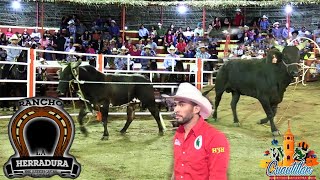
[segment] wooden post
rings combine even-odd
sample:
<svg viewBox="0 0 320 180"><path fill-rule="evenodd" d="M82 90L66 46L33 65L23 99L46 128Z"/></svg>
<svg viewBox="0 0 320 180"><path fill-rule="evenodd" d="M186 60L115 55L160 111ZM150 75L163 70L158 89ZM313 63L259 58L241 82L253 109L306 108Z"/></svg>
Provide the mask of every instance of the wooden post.
<svg viewBox="0 0 320 180"><path fill-rule="evenodd" d="M199 57L197 60L197 82L196 87L200 90L201 90L201 86L202 82L201 83L202 75L202 61Z"/></svg>
<svg viewBox="0 0 320 180"><path fill-rule="evenodd" d="M125 9L125 5L122 5L121 21L121 28L123 32L122 33L122 39L124 43L125 40L125 18L126 14Z"/></svg>
<svg viewBox="0 0 320 180"><path fill-rule="evenodd" d="M203 11L202 24L203 31L205 32L206 26L206 11L205 7L203 7Z"/></svg>
<svg viewBox="0 0 320 180"><path fill-rule="evenodd" d="M43 29L44 25L44 0L42 0L41 15L41 34L43 37L44 31L44 27ZM41 40L43 38L41 37L40 37Z"/></svg>
<svg viewBox="0 0 320 180"><path fill-rule="evenodd" d="M99 54L98 57L98 70L103 73L105 72L103 72L104 70L104 63L102 54Z"/></svg>
<svg viewBox="0 0 320 180"><path fill-rule="evenodd" d="M40 0L37 0L36 5L36 27L39 27L39 2L38 1Z"/></svg>
<svg viewBox="0 0 320 180"><path fill-rule="evenodd" d="M160 9L160 23L163 24L163 6L161 6Z"/></svg>
<svg viewBox="0 0 320 180"><path fill-rule="evenodd" d="M35 50L31 48L30 51L30 60L29 60L30 62L28 66L29 79L28 80L29 84L28 89L28 95L27 95L30 99L30 97L34 97L35 95L35 65L34 67L35 59Z"/></svg>

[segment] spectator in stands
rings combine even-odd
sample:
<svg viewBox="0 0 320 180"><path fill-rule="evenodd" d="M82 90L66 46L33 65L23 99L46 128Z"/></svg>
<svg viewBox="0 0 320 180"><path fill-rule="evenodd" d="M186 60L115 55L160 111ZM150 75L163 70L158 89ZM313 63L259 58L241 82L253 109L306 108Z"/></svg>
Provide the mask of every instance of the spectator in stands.
<svg viewBox="0 0 320 180"><path fill-rule="evenodd" d="M111 38L110 33L108 31L104 31L102 35L102 39L105 40L110 40Z"/></svg>
<svg viewBox="0 0 320 180"><path fill-rule="evenodd" d="M158 23L158 27L157 31L158 39L162 39L162 41L166 33L166 30L163 28L161 23Z"/></svg>
<svg viewBox="0 0 320 180"><path fill-rule="evenodd" d="M195 44L191 41L190 40L187 44L186 49L185 47L185 52L184 57L187 58L194 58L195 54Z"/></svg>
<svg viewBox="0 0 320 180"><path fill-rule="evenodd" d="M117 49L118 49L117 45L117 41L115 39L111 39L110 42L110 49L116 48Z"/></svg>
<svg viewBox="0 0 320 180"><path fill-rule="evenodd" d="M106 66L108 63L109 69L116 69L114 62L115 57L108 57L104 60L106 60L105 63ZM117 55L118 53L118 49L117 48L113 48L111 51L111 55ZM107 60L107 64L106 62Z"/></svg>
<svg viewBox="0 0 320 180"><path fill-rule="evenodd" d="M244 16L242 14L241 9L238 8L234 11L236 11L235 17L233 23L233 25L237 27L245 25L244 24Z"/></svg>
<svg viewBox="0 0 320 180"><path fill-rule="evenodd" d="M270 24L268 20L268 18L265 14L264 16L263 14L262 19L259 24L260 30L262 33L267 33L270 26Z"/></svg>
<svg viewBox="0 0 320 180"><path fill-rule="evenodd" d="M182 38L180 38L179 41L176 46L177 50L177 54L184 54L185 52L186 47L187 45L184 39Z"/></svg>
<svg viewBox="0 0 320 180"><path fill-rule="evenodd" d="M229 22L229 18L225 17L223 23L222 24L222 28L225 29L229 28L231 25L230 20Z"/></svg>
<svg viewBox="0 0 320 180"><path fill-rule="evenodd" d="M198 58L204 59L208 59L212 56L207 52L208 47L203 44L200 44L196 51L196 53L195 57Z"/></svg>
<svg viewBox="0 0 320 180"><path fill-rule="evenodd" d="M0 36L0 45L7 45L8 41L7 43L7 39L5 33L2 33Z"/></svg>
<svg viewBox="0 0 320 180"><path fill-rule="evenodd" d="M133 56L140 56L141 54L141 50L138 50L136 46L134 45L133 44L131 52L129 49L129 51L130 55ZM140 63L140 58L133 58L134 62L136 63Z"/></svg>
<svg viewBox="0 0 320 180"><path fill-rule="evenodd" d="M153 40L152 38L148 38L147 41L147 45L150 45L151 49L156 52L158 46L157 45Z"/></svg>
<svg viewBox="0 0 320 180"><path fill-rule="evenodd" d="M158 37L157 31L154 26L151 26L150 35L149 39L150 37L153 41L154 42L157 44L158 44L158 40L159 36Z"/></svg>
<svg viewBox="0 0 320 180"><path fill-rule="evenodd" d="M137 45L136 43L136 46L138 50L142 51L145 46L146 45L144 45L142 40L139 40Z"/></svg>
<svg viewBox="0 0 320 180"><path fill-rule="evenodd" d="M218 30L216 31L220 31L222 26L221 22L219 17L215 17L215 18L212 23L211 26L212 24L213 29Z"/></svg>
<svg viewBox="0 0 320 180"><path fill-rule="evenodd" d="M175 32L176 32L176 31L175 27L173 23L171 23L169 27L169 29L172 33Z"/></svg>
<svg viewBox="0 0 320 180"><path fill-rule="evenodd" d="M76 28L74 20L70 20L68 23L68 28L67 26L68 29L69 35L71 38L72 36L75 41L76 39L76 34L77 28Z"/></svg>
<svg viewBox="0 0 320 180"><path fill-rule="evenodd" d="M127 69L128 61L129 61L130 70L134 69L133 68L133 62L131 61L127 55L128 51L128 49L124 46L123 45L120 49L119 56L120 56L122 57L117 57L114 59L114 63L117 70L125 70ZM123 56L127 56L128 57L125 57Z"/></svg>
<svg viewBox="0 0 320 180"><path fill-rule="evenodd" d="M189 26L188 26L184 32L183 33L183 34L186 38L187 40L185 41L190 41L193 35L193 32Z"/></svg>
<svg viewBox="0 0 320 180"><path fill-rule="evenodd" d="M194 31L194 34L198 34L197 33L200 35L198 36L202 38L204 35L204 31L202 27L201 28L201 23L199 23L198 22L197 27Z"/></svg>
<svg viewBox="0 0 320 180"><path fill-rule="evenodd" d="M312 34L307 30L305 26L302 26L300 30L298 31L299 33L298 37L304 37L313 38L309 36Z"/></svg>
<svg viewBox="0 0 320 180"><path fill-rule="evenodd" d="M48 37L44 34L42 38L41 38L39 42L41 45L41 46L45 48L46 46L47 48L47 46L50 41L49 42L49 37Z"/></svg>
<svg viewBox="0 0 320 180"><path fill-rule="evenodd" d="M171 46L172 44L173 46L174 40L174 35L173 35L171 30L169 28L168 30L164 37L164 46L166 51L167 49L167 48Z"/></svg>
<svg viewBox="0 0 320 180"><path fill-rule="evenodd" d="M97 25L97 30L102 31L104 24L104 19L102 18L101 17L100 13L95 21L96 27Z"/></svg>
<svg viewBox="0 0 320 180"><path fill-rule="evenodd" d="M117 39L120 35L120 30L118 26L116 24L115 20L111 20L111 26L109 28L109 32L112 38L116 38Z"/></svg>
<svg viewBox="0 0 320 180"><path fill-rule="evenodd" d="M96 54L96 50L92 47L92 44L89 44L86 48L86 53L91 54ZM95 56L87 56L87 60L89 60L89 61L95 58L93 57Z"/></svg>
<svg viewBox="0 0 320 180"><path fill-rule="evenodd" d="M176 65L176 60L180 59L180 56L176 54L175 54L177 50L177 48L175 48L172 44L168 49L168 53L169 53L165 58L163 64L166 70L171 71L172 71L172 67L174 69Z"/></svg>
<svg viewBox="0 0 320 180"><path fill-rule="evenodd" d="M81 22L80 23L78 27L77 25L76 32L76 42L78 43L83 43L78 41L80 40L82 35L84 34L87 29L85 25Z"/></svg>
<svg viewBox="0 0 320 180"><path fill-rule="evenodd" d="M54 47L55 47L57 51L63 51L65 50L64 46L65 47L66 40L63 35L64 34L59 34L59 36L54 43ZM63 54L57 54L56 56L58 60L63 60L65 57L65 55Z"/></svg>
<svg viewBox="0 0 320 180"><path fill-rule="evenodd" d="M16 60L19 56L22 51L21 49L15 49L10 48L6 49L7 52L7 56L6 60L12 62L16 61ZM14 34L15 35L12 35L10 39L9 38L10 44L9 43L8 47L21 47L18 44L19 40L18 36ZM4 79L8 78L9 72L9 70L11 66L11 64L6 64L3 66L2 77Z"/></svg>
<svg viewBox="0 0 320 180"><path fill-rule="evenodd" d="M65 29L67 28L68 24L67 25L68 21L68 18L65 16L63 16L61 20L60 26L60 30Z"/></svg>
<svg viewBox="0 0 320 180"><path fill-rule="evenodd" d="M141 51L141 56L155 57L156 55L156 53L151 49L150 45L146 45L143 49L142 53ZM148 70L150 67L151 61L152 60L143 58L140 60L141 66L141 70Z"/></svg>
<svg viewBox="0 0 320 180"><path fill-rule="evenodd" d="M314 30L313 34L314 34L316 39L316 43L320 44L320 25L319 23L317 29Z"/></svg>
<svg viewBox="0 0 320 180"><path fill-rule="evenodd" d="M44 34L43 34L45 37L52 38L52 36L49 29L45 29Z"/></svg>
<svg viewBox="0 0 320 180"><path fill-rule="evenodd" d="M30 36L29 33L28 33L26 28L25 28L23 33L22 34L22 40L29 40Z"/></svg>
<svg viewBox="0 0 320 180"><path fill-rule="evenodd" d="M34 40L38 43L40 41L41 37L41 33L39 31L38 33L38 28L35 28L33 32L31 33L30 37L33 38L34 38Z"/></svg>
<svg viewBox="0 0 320 180"><path fill-rule="evenodd" d="M13 33L11 28L8 28L7 32L5 34L7 39L10 39L13 35L15 33Z"/></svg>
<svg viewBox="0 0 320 180"><path fill-rule="evenodd" d="M139 40L144 39L145 41L146 42L149 35L149 32L147 28L146 29L142 23L139 28L139 32L138 30L139 36Z"/></svg>
<svg viewBox="0 0 320 180"><path fill-rule="evenodd" d="M44 57L46 61L52 61L56 59L56 54L52 53L45 52L44 55ZM55 49L53 47L51 43L49 43L45 49L45 50L50 51L54 51Z"/></svg>
<svg viewBox="0 0 320 180"><path fill-rule="evenodd" d="M73 46L73 42L70 42L68 46L67 48L66 46L65 52L75 52L75 47ZM70 62L73 61L74 55L67 55L66 60L66 61Z"/></svg>
<svg viewBox="0 0 320 180"><path fill-rule="evenodd" d="M91 35L87 29L81 37L82 43L83 46L87 46L88 44L91 40Z"/></svg>
<svg viewBox="0 0 320 180"><path fill-rule="evenodd" d="M2 48L0 48L0 61L5 61L7 56L6 50ZM0 64L0 68L2 68L3 64L1 66Z"/></svg>
<svg viewBox="0 0 320 180"><path fill-rule="evenodd" d="M290 27L290 31L289 33L289 28L288 30L289 26L287 22L285 28L282 29L282 37L283 39L287 39L291 37L292 35L293 30L294 32L294 28Z"/></svg>
<svg viewBox="0 0 320 180"><path fill-rule="evenodd" d="M118 37L118 41L116 42L117 44L117 48L121 48L124 44L125 46L125 43L123 39L121 38L123 37Z"/></svg>
<svg viewBox="0 0 320 180"><path fill-rule="evenodd" d="M273 25L272 32L272 34L274 37L279 43L280 44L282 40L282 36L281 32L282 34L282 30L283 29L279 28L280 24L279 22L275 22Z"/></svg>

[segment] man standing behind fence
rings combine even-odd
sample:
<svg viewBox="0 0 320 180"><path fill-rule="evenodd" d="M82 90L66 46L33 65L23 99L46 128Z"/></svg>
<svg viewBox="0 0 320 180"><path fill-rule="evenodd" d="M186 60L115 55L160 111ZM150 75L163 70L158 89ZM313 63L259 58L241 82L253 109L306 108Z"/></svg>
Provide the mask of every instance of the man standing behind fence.
<svg viewBox="0 0 320 180"><path fill-rule="evenodd" d="M171 179L185 179L189 180L193 179L198 180L226 180L229 161L229 144L227 139L224 134L210 125L204 120L210 116L212 111L212 106L206 97L202 96L202 93L194 86L188 83L181 83L175 96L173 96L174 100L174 107L175 117L179 125L173 140L174 146L174 171Z"/></svg>
<svg viewBox="0 0 320 180"><path fill-rule="evenodd" d="M7 51L7 61L12 62L16 61L16 60L19 56L22 51L21 49L16 49L8 48ZM12 43L7 46L11 47L22 47L18 45L19 39L15 33L9 40ZM12 64L5 64L3 68L2 77L3 79L7 79L9 75L9 71Z"/></svg>

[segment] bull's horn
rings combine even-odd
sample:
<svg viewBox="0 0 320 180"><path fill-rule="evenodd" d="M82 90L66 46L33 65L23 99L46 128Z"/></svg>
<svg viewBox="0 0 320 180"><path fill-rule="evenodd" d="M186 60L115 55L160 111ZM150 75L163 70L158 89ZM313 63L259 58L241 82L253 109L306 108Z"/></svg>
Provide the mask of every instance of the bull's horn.
<svg viewBox="0 0 320 180"><path fill-rule="evenodd" d="M306 42L305 40L302 44L301 42L299 45L295 46L300 50L304 49L308 43L307 39Z"/></svg>
<svg viewBox="0 0 320 180"><path fill-rule="evenodd" d="M276 49L278 49L281 53L283 50L285 48L277 43L275 42L277 41L273 41L272 43Z"/></svg>
<svg viewBox="0 0 320 180"><path fill-rule="evenodd" d="M58 61L58 63L62 68L62 72L68 65L69 64L65 61Z"/></svg>
<svg viewBox="0 0 320 180"><path fill-rule="evenodd" d="M71 62L71 68L73 69L78 67L82 62L80 59L79 61L75 62Z"/></svg>

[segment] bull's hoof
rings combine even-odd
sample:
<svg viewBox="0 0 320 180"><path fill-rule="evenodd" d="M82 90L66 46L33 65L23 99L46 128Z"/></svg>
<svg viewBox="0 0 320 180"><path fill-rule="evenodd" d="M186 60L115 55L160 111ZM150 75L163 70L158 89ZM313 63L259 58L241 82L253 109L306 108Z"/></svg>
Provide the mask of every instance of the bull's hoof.
<svg viewBox="0 0 320 180"><path fill-rule="evenodd" d="M233 123L234 127L240 127L240 122L235 122L237 123Z"/></svg>
<svg viewBox="0 0 320 180"><path fill-rule="evenodd" d="M125 135L126 133L126 131L122 130L120 131L121 135Z"/></svg>
<svg viewBox="0 0 320 180"><path fill-rule="evenodd" d="M164 131L160 131L158 134L159 136L163 136L164 135Z"/></svg>
<svg viewBox="0 0 320 180"><path fill-rule="evenodd" d="M108 140L109 138L109 136L102 136L101 140Z"/></svg>
<svg viewBox="0 0 320 180"><path fill-rule="evenodd" d="M280 136L281 134L279 130L275 131L273 131L272 134L274 136Z"/></svg>
<svg viewBox="0 0 320 180"><path fill-rule="evenodd" d="M85 135L87 137L88 136L88 132L86 128L83 126L81 126L80 129L81 133Z"/></svg>
<svg viewBox="0 0 320 180"><path fill-rule="evenodd" d="M217 117L212 117L212 120L215 122L218 120Z"/></svg>
<svg viewBox="0 0 320 180"><path fill-rule="evenodd" d="M268 119L266 118L264 119L259 120L258 119L257 124L264 124L268 122Z"/></svg>

